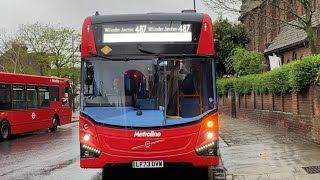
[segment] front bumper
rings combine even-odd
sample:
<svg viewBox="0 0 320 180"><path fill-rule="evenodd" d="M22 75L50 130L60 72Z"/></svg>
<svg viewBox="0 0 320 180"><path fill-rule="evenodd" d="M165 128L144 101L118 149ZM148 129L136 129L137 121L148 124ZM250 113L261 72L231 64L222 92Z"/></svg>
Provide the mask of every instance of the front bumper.
<svg viewBox="0 0 320 180"><path fill-rule="evenodd" d="M177 164L181 163L190 164L195 167L199 167L218 166L219 164L219 156L199 156L193 151L187 153L174 155L152 156L154 157L135 157L116 155L108 154L104 152L101 153L99 157L95 158L81 158L80 161L80 167L83 168L104 168L102 167L118 164L131 164L133 160L134 161L142 161L159 160L163 160L164 162L164 167L166 167L166 164Z"/></svg>

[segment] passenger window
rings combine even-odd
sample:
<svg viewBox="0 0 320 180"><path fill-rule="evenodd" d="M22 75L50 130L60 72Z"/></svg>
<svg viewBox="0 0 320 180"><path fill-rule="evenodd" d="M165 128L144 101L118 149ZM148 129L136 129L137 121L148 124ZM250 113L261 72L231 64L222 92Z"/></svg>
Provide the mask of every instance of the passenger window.
<svg viewBox="0 0 320 180"><path fill-rule="evenodd" d="M50 87L50 101L52 102L56 102L60 101L59 98L59 87Z"/></svg>
<svg viewBox="0 0 320 180"><path fill-rule="evenodd" d="M40 107L49 107L49 87L40 86L39 89L39 93Z"/></svg>
<svg viewBox="0 0 320 180"><path fill-rule="evenodd" d="M37 90L36 86L27 86L27 108L36 108L38 107L38 103Z"/></svg>
<svg viewBox="0 0 320 180"><path fill-rule="evenodd" d="M26 107L26 101L25 86L21 85L13 85L13 103L14 109L25 109Z"/></svg>
<svg viewBox="0 0 320 180"><path fill-rule="evenodd" d="M70 105L69 102L70 104L69 97L70 99L69 94L69 88L67 87L65 87L62 93L63 93L62 96L62 105L65 106L69 106Z"/></svg>
<svg viewBox="0 0 320 180"><path fill-rule="evenodd" d="M12 109L11 102L11 94L10 87L11 89L10 85L2 84L0 84L0 95L1 93L0 100L0 111L3 110L10 110Z"/></svg>

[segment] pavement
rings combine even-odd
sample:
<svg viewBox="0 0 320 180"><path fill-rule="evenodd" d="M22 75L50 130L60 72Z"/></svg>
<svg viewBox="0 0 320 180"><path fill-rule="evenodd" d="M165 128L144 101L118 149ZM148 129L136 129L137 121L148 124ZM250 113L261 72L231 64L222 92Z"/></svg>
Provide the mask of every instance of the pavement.
<svg viewBox="0 0 320 180"><path fill-rule="evenodd" d="M282 130L276 127L263 124L257 124L253 121L233 118L225 115L219 115L220 137L220 145L222 165L226 170L226 179L229 180L320 180L320 145L308 141L300 138L293 134Z"/></svg>
<svg viewBox="0 0 320 180"><path fill-rule="evenodd" d="M78 122L79 120L79 113L80 115L79 111L74 111L76 112L72 112L72 121L70 122Z"/></svg>

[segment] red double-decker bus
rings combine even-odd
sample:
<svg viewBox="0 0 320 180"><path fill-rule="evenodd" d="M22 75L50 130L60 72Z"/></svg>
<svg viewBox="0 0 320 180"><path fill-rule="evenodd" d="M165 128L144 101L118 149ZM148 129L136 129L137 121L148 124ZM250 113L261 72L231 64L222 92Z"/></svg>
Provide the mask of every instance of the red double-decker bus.
<svg viewBox="0 0 320 180"><path fill-rule="evenodd" d="M9 139L11 135L33 131L48 128L52 131L56 131L58 126L71 123L72 114L71 101L71 92L69 80L61 78L40 76L21 74L6 73L0 72L0 139L5 140Z"/></svg>
<svg viewBox="0 0 320 180"><path fill-rule="evenodd" d="M142 168L160 168L180 166L199 167L206 169L210 166L219 166L219 140L218 113L214 56L215 55L212 19L207 14L187 12L183 13L160 13L117 15L95 15L86 18L83 24L81 50L81 71L82 75L81 102L79 126L81 159L79 164L83 168L104 168L104 173L108 173L111 168L121 167Z"/></svg>

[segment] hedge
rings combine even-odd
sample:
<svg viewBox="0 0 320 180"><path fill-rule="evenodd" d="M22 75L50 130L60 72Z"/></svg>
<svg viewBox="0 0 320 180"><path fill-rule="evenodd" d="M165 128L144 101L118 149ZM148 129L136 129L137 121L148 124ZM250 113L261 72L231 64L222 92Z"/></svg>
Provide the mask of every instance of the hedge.
<svg viewBox="0 0 320 180"><path fill-rule="evenodd" d="M235 79L227 78L222 78L224 79L219 79L217 82L217 87L219 96L220 95L227 95L228 91L228 90L233 88L233 80Z"/></svg>
<svg viewBox="0 0 320 180"><path fill-rule="evenodd" d="M217 86L219 95L225 95L230 89L234 89L237 93L241 94L245 94L249 93L253 91L259 93L267 93L267 92L276 94L277 93L296 92L300 92L308 88L312 84L320 85L320 55L315 55L306 57L272 70L261 74L250 75L237 78L222 78L217 81Z"/></svg>

